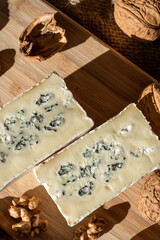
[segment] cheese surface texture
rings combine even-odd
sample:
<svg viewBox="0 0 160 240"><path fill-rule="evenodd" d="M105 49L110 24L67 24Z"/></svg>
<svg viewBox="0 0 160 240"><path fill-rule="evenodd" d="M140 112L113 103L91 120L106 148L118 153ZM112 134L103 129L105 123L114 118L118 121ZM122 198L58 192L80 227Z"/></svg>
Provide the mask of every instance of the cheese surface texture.
<svg viewBox="0 0 160 240"><path fill-rule="evenodd" d="M50 155L74 139L80 136L90 129L93 125L93 121L87 117L86 113L73 97L72 93L68 90L64 81L56 74L52 73L49 77L43 80L30 90L21 95L10 103L5 105L0 111L0 189L1 189L14 178L19 176L23 172Z"/></svg>
<svg viewBox="0 0 160 240"><path fill-rule="evenodd" d="M68 225L73 226L89 214L129 186L137 181L147 173L160 165L160 142L155 134L151 130L150 126L141 113L134 104L130 104L127 108L123 110L120 114L100 126L66 148L55 156L34 169L35 174L40 182L44 185L61 212L67 221Z"/></svg>

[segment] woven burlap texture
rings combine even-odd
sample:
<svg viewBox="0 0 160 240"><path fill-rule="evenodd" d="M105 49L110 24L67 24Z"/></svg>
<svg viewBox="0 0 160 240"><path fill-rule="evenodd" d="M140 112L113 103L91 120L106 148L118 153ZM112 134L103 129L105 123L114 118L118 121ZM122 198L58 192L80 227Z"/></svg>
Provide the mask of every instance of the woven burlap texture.
<svg viewBox="0 0 160 240"><path fill-rule="evenodd" d="M160 39L153 42L143 42L137 39L134 39L129 37L121 31L121 29L117 26L115 22L113 13L114 9L113 0L52 0L47 0L52 4L72 18L98 37L109 45L124 56L130 60L141 68L155 78L160 81Z"/></svg>

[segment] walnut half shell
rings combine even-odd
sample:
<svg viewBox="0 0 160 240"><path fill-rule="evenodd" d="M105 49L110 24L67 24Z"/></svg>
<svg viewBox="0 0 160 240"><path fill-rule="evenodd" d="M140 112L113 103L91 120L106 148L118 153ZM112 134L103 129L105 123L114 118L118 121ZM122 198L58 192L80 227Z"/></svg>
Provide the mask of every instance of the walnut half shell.
<svg viewBox="0 0 160 240"><path fill-rule="evenodd" d="M30 23L27 28L23 31L19 39L20 41L20 52L26 57L34 61L42 61L50 57L56 53L60 51L67 42L67 40L65 34L65 30L60 27L56 25L56 21L54 18L54 14L52 13L47 13L49 14L44 14L40 16Z"/></svg>
<svg viewBox="0 0 160 240"><path fill-rule="evenodd" d="M150 126L151 124L153 130L159 137L160 139L160 83L153 83L144 89L139 97L138 103L137 106L142 112L150 123Z"/></svg>
<svg viewBox="0 0 160 240"><path fill-rule="evenodd" d="M121 29L124 33L131 37L136 37L140 39L149 41L153 41L160 37L160 1L158 0L115 0L114 13L115 20L117 24Z"/></svg>

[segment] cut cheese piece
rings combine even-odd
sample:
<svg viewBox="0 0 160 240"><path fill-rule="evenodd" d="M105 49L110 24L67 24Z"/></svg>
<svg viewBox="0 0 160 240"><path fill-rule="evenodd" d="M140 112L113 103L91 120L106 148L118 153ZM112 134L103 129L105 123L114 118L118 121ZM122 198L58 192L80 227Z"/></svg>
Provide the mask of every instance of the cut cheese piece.
<svg viewBox="0 0 160 240"><path fill-rule="evenodd" d="M0 110L0 189L1 189L14 178L17 177L25 171L29 169L34 165L50 155L74 139L80 136L90 129L93 125L93 121L87 117L86 113L73 97L72 93L68 90L64 81L57 74L53 73L52 74L34 87L32 89L21 95L16 99L8 104Z"/></svg>
<svg viewBox="0 0 160 240"><path fill-rule="evenodd" d="M73 226L89 214L132 184L139 180L143 175L160 166L160 142L155 134L151 130L151 128L140 111L136 108L135 104L131 104L118 115L89 133L60 152L55 157L50 159L34 169L35 173L40 183L44 185L61 212L67 221L68 225Z"/></svg>

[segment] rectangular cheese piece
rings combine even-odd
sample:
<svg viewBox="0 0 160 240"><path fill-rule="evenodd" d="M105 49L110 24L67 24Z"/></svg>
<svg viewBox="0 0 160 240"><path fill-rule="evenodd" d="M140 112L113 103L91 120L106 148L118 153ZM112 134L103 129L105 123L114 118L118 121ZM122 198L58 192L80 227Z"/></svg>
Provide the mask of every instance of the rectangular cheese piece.
<svg viewBox="0 0 160 240"><path fill-rule="evenodd" d="M54 157L40 165L34 170L39 182L43 184L65 218L66 218L68 225L73 226L89 214L129 186L133 184L141 178L147 173L160 166L160 142L155 134L151 130L151 128L140 111L136 108L135 104L131 104L118 115L89 133L60 152Z"/></svg>
<svg viewBox="0 0 160 240"><path fill-rule="evenodd" d="M74 139L80 136L90 129L93 125L93 121L87 117L86 113L74 98L71 92L67 88L63 79L56 74L52 73L49 77L45 79L30 90L21 95L0 110L0 186L0 190L13 179L32 167L34 165L50 155Z"/></svg>

